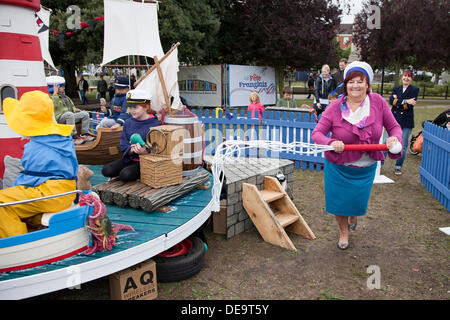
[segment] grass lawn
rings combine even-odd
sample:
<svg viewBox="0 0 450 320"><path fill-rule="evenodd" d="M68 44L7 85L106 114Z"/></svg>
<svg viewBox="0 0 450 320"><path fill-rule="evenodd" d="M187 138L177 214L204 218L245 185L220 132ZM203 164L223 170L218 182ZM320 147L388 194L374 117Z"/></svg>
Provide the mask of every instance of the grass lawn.
<svg viewBox="0 0 450 320"><path fill-rule="evenodd" d="M448 300L450 296L449 285L449 267L450 237L437 229L450 226L449 212L425 189L420 179L421 155L415 156L407 153L402 176L393 175L394 160L388 158L380 173L394 180L394 184L373 184L367 215L358 218L358 227L350 236L350 249L343 251L337 249L338 229L333 216L325 212L323 171L295 170L292 188L295 206L316 236L315 240L308 240L289 232L290 237L298 251L292 252L265 242L255 228L228 239L212 232L212 220L207 223L205 230L208 246L205 264L201 272L189 279L172 283L158 283L158 300L267 300ZM108 276L81 285L80 290L64 290L36 297L40 300L85 300L110 299ZM415 108L415 126L413 133L422 130L421 121L432 119L448 108ZM372 273L370 266L376 266L381 277L379 288L368 288Z"/></svg>

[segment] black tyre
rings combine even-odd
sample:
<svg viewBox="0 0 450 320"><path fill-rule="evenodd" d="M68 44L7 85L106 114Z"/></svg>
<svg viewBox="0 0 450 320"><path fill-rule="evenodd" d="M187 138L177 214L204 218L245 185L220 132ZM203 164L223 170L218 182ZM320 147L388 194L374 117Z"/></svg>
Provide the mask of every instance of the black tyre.
<svg viewBox="0 0 450 320"><path fill-rule="evenodd" d="M408 146L408 151L413 155L417 155L420 153L415 151L414 152L413 147L414 143L419 135L422 133L420 132L419 134L415 135L412 136L410 140L410 142Z"/></svg>
<svg viewBox="0 0 450 320"><path fill-rule="evenodd" d="M192 247L188 250L178 248L173 249L174 255L161 253L163 254L158 255L153 258L156 263L157 282L173 282L187 279L198 273L203 268L205 261L206 250L204 242L199 237L191 237L184 240L182 243L189 245L189 240L192 244ZM177 251L182 254L177 255ZM171 249L167 250L170 252Z"/></svg>

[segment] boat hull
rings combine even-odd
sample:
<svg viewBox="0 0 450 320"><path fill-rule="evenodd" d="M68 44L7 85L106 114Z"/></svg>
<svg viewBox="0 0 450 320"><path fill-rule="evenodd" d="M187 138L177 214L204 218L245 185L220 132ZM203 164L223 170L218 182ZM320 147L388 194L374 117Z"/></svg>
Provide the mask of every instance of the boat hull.
<svg viewBox="0 0 450 320"><path fill-rule="evenodd" d="M121 158L122 154L119 149L120 145L120 138L122 131L122 127L117 129L101 128L97 131L97 136L94 141L86 142L83 144L75 146L76 153L79 164L92 165L103 165L105 164Z"/></svg>
<svg viewBox="0 0 450 320"><path fill-rule="evenodd" d="M61 260L82 252L87 249L89 242L89 231L85 226L72 231L55 236L11 247L0 249L0 255L1 259L0 268L0 273L7 272L34 267Z"/></svg>
<svg viewBox="0 0 450 320"><path fill-rule="evenodd" d="M92 212L92 207L88 206L74 206L64 211L52 214L49 220L49 227L24 234L0 239L0 273L8 272L42 265L70 257L87 249L90 239L90 230L86 227L88 215Z"/></svg>

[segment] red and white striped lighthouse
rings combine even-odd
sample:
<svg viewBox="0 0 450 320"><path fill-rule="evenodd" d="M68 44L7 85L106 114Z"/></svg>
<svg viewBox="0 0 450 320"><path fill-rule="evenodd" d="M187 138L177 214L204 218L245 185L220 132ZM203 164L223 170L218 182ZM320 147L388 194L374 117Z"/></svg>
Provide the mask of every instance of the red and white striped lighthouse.
<svg viewBox="0 0 450 320"><path fill-rule="evenodd" d="M39 90L48 93L48 88L46 84L43 59L41 51L35 14L40 10L40 0L0 0L0 116L0 178L3 178L4 170L3 158L7 155L17 158L21 157L23 153L23 146L29 140L24 140L16 133L7 126L3 112L2 103L5 98L10 97L19 99L24 92L35 90Z"/></svg>

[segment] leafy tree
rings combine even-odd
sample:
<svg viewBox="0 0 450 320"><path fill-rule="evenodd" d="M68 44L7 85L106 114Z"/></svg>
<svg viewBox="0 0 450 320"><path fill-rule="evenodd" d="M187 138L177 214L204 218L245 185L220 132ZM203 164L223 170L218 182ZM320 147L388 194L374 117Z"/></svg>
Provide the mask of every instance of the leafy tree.
<svg viewBox="0 0 450 320"><path fill-rule="evenodd" d="M416 68L422 68L433 70L438 75L443 68L448 68L450 59L448 47L450 32L450 24L449 17L450 5L448 1L434 0L372 0L366 4L366 9L357 15L355 19L353 40L360 49L362 58L375 66L384 66L393 68L397 72L408 65L412 65ZM380 7L380 28L374 28L372 23L375 12L368 10L370 5Z"/></svg>
<svg viewBox="0 0 450 320"><path fill-rule="evenodd" d="M340 11L338 7L325 0L300 0L296 1L284 0L265 1L261 0L226 0L227 8L227 14L223 20L220 35L222 39L221 48L225 62L232 63L269 65L277 68L278 88L280 93L284 85L283 73L287 66L298 68L308 68L312 66L319 66L324 63L336 63L336 55L333 45L333 39L336 35L336 30L339 24L339 17Z"/></svg>
<svg viewBox="0 0 450 320"><path fill-rule="evenodd" d="M333 40L334 48L337 58L335 59L338 61L343 58L347 59L348 61L351 50L351 47L349 47L345 49L342 49L341 50L339 41L336 38ZM336 65L337 67L339 66L337 65Z"/></svg>
<svg viewBox="0 0 450 320"><path fill-rule="evenodd" d="M188 63L196 64L213 62L217 53L216 39L220 26L220 20L217 13L218 3L221 0L199 0L193 1L171 0L164 0L159 5L159 28L161 41L164 51L168 51L173 43L180 42L179 53L179 59Z"/></svg>
<svg viewBox="0 0 450 320"><path fill-rule="evenodd" d="M50 29L56 30L62 36L51 36L51 31L49 45L50 53L55 64L64 72L64 76L66 80L66 91L69 96L77 96L76 89L76 82L75 71L81 71L82 66L92 63L100 63L102 58L103 46L103 23L97 23L91 26L81 30L70 36L63 36L64 33L77 31L68 29L67 22L73 14L72 12L67 12L67 8L74 3L69 0L42 0L40 4L53 10L50 20ZM85 22L94 20L97 16L103 16L103 0L82 0L77 2L77 5L81 10L80 20Z"/></svg>
<svg viewBox="0 0 450 320"><path fill-rule="evenodd" d="M218 52L217 39L220 23L217 13L221 0L199 0L193 1L171 0L160 1L158 16L160 36L163 49L166 53L174 43L180 42L179 53L179 60L197 64L213 62ZM81 31L69 37L64 37L62 47L59 36L51 37L49 45L51 54L54 61L64 72L66 80L66 90L69 96L76 96L76 84L75 71L81 71L82 67L90 63L100 64L103 56L103 35L104 23L100 22ZM42 5L53 10L51 17L50 28L63 33L71 31L67 27L67 21L73 13L67 13L67 8L74 3L70 0L41 0ZM103 0L79 0L76 5L81 9L81 21L87 22L104 15ZM118 59L112 63L127 64L127 57ZM126 38L123 43L126 45Z"/></svg>

